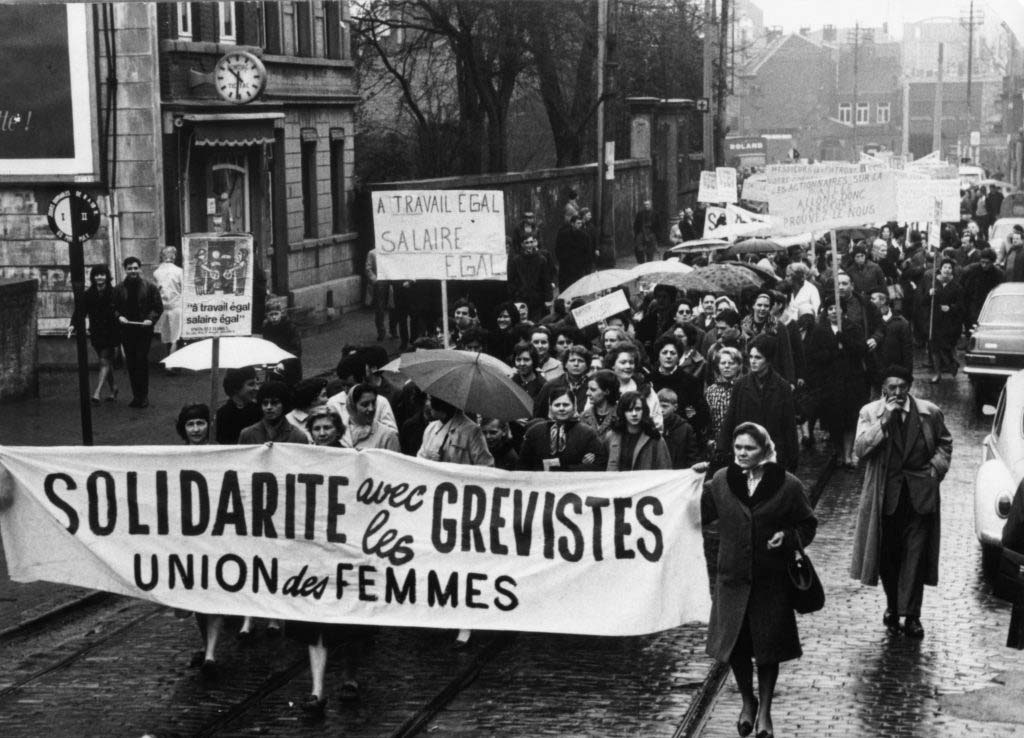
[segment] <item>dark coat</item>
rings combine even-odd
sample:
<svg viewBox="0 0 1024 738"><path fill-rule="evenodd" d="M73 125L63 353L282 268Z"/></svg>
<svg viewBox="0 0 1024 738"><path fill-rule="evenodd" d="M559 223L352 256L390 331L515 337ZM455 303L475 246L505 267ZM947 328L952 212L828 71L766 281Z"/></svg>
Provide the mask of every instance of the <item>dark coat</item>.
<svg viewBox="0 0 1024 738"><path fill-rule="evenodd" d="M962 306L963 302L963 295L958 281L954 279L944 285L939 280L935 280L934 285L936 291L934 297L935 308L933 322L933 342L938 347L954 348L962 332L963 318ZM949 310L942 310L945 306Z"/></svg>
<svg viewBox="0 0 1024 738"><path fill-rule="evenodd" d="M725 415L717 443L717 449L726 450L732 449L732 433L739 424L749 421L763 425L775 443L779 462L786 470L796 470L799 458L795 404L793 391L788 382L770 368L763 385L758 385L753 374L744 375L734 385L731 401Z"/></svg>
<svg viewBox="0 0 1024 738"><path fill-rule="evenodd" d="M965 269L961 280L963 291L964 313L964 321L966 325L973 326L976 322L989 292L1004 281L1003 271L996 267L984 270L977 263Z"/></svg>
<svg viewBox="0 0 1024 738"><path fill-rule="evenodd" d="M766 464L764 476L753 495L749 495L745 478L740 468L731 463L726 469L719 470L707 486L702 501L702 524L706 526L718 520L719 543L716 584L708 630L707 654L720 661L727 662L736 644L745 616L749 623L755 661L760 665L778 663L802 656L802 651L790 594L791 585L785 568L793 550L796 533L805 546L814 539L817 522L801 482L776 464ZM778 530L786 532L783 545L773 550L767 549L767 541Z"/></svg>
<svg viewBox="0 0 1024 738"><path fill-rule="evenodd" d="M558 457L561 471L599 471L605 469L605 454L604 447L593 429L579 421L567 424L565 449ZM537 422L528 428L523 440L517 468L521 470L543 471L543 459L554 458L551 452L550 429L553 421ZM594 464L584 464L582 460L587 453L592 453L596 456Z"/></svg>
<svg viewBox="0 0 1024 738"><path fill-rule="evenodd" d="M815 398L818 414L824 426L833 434L853 430L856 425L857 413L868 398L868 388L865 375L864 360L866 345L858 323L844 320L842 334L835 334L827 319L822 319L810 333L807 348L808 371L812 379L809 383Z"/></svg>
<svg viewBox="0 0 1024 738"><path fill-rule="evenodd" d="M571 225L566 225L557 233L555 251L558 267L558 286L560 291L565 289L579 279L594 270L594 257L593 246L589 237L582 229L573 229Z"/></svg>
<svg viewBox="0 0 1024 738"><path fill-rule="evenodd" d="M550 398L554 391L569 388L568 374L562 374L543 385L534 397L534 418L546 419L548 417ZM587 400L587 380L585 376L580 384L572 393L574 398L576 410L580 414L586 406Z"/></svg>
<svg viewBox="0 0 1024 738"><path fill-rule="evenodd" d="M89 321L88 332L91 343L97 350L116 346L120 344L120 332L114 302L114 289L108 285L104 290L98 290L95 285L91 285L83 294L82 303L82 311ZM72 326L78 320L78 310L72 318Z"/></svg>
<svg viewBox="0 0 1024 738"><path fill-rule="evenodd" d="M685 408L694 407L695 415L688 421L699 435L705 433L710 423L710 412L703 394L702 383L679 366L673 373L668 375L655 371L650 374L651 384L655 392L667 387L676 393L678 401L678 412L685 417Z"/></svg>
<svg viewBox="0 0 1024 738"><path fill-rule="evenodd" d="M510 299L527 303L532 309L552 299L552 285L555 280L554 270L548 256L540 250L532 254L522 254L512 257L508 264L508 287Z"/></svg>
<svg viewBox="0 0 1024 738"><path fill-rule="evenodd" d="M663 435L671 458L671 469L688 469L700 460L700 447L696 433L689 423L675 412L663 417L664 429Z"/></svg>
<svg viewBox="0 0 1024 738"><path fill-rule="evenodd" d="M163 302L156 284L140 278L139 284L132 284L132 280L126 280L114 288L113 303L116 318L125 317L128 321L139 322L145 320L149 320L155 325L163 311Z"/></svg>
<svg viewBox="0 0 1024 738"><path fill-rule="evenodd" d="M876 351L879 366L882 370L894 364L905 367L912 372L914 367L913 342L910 324L899 314L893 313L888 321L883 320L885 331L883 339L877 346Z"/></svg>

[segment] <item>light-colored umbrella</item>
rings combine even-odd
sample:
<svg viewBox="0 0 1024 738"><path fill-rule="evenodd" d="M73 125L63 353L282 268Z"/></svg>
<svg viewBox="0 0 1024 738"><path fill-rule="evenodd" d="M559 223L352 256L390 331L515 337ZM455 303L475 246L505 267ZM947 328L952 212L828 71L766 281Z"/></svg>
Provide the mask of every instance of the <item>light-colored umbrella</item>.
<svg viewBox="0 0 1024 738"><path fill-rule="evenodd" d="M637 265L628 270L632 276L632 279L641 279L645 281L657 282L660 277L675 274L686 274L691 272L695 269L690 266L686 265L675 259L665 259L667 260L645 262Z"/></svg>
<svg viewBox="0 0 1024 738"><path fill-rule="evenodd" d="M503 371L496 367L494 362L505 365L492 357L472 352L444 349L430 349L403 354L398 361L398 371L411 380L425 393L437 397L466 412L507 420L533 416L533 399Z"/></svg>
<svg viewBox="0 0 1024 738"><path fill-rule="evenodd" d="M212 349L214 340L219 340L218 369L273 365L295 356L271 342L257 337L224 337L218 339L205 339L188 345L169 355L161 362L169 369L186 369L196 371L211 369L213 360Z"/></svg>
<svg viewBox="0 0 1024 738"><path fill-rule="evenodd" d="M606 269L588 274L570 285L563 291L559 293L558 297L567 301L577 297L586 297L615 288L632 280L628 269Z"/></svg>
<svg viewBox="0 0 1024 738"><path fill-rule="evenodd" d="M670 248L669 252L675 254L682 254L706 251L715 251L727 248L731 245L727 240L713 239L698 239L685 241Z"/></svg>
<svg viewBox="0 0 1024 738"><path fill-rule="evenodd" d="M464 355L474 360L478 360L482 363L510 377L515 374L515 368L509 365L497 358L488 354L480 352L455 349L449 349L449 351ZM407 352L394 359L381 368L381 371L386 371L396 373L401 373L402 361L410 356Z"/></svg>

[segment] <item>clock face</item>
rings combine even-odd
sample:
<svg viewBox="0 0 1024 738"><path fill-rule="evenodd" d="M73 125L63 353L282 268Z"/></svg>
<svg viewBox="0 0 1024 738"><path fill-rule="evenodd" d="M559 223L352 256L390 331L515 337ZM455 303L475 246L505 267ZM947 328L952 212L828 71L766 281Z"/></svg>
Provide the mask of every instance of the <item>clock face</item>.
<svg viewBox="0 0 1024 738"><path fill-rule="evenodd" d="M220 97L228 102L242 104L254 100L264 89L266 82L266 70L261 60L249 52L235 51L225 55L218 60L214 72L214 85Z"/></svg>

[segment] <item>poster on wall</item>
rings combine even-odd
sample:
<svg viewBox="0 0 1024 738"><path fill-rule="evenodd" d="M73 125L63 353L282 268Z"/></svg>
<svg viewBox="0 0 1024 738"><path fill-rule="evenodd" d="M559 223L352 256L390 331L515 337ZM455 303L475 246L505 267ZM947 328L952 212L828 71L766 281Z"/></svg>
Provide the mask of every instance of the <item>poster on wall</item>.
<svg viewBox="0 0 1024 738"><path fill-rule="evenodd" d="M0 4L0 66L4 71L0 78L0 182L39 181L96 182L98 161L92 53L88 6L84 4L27 4Z"/></svg>
<svg viewBox="0 0 1024 738"><path fill-rule="evenodd" d="M232 336L247 336L252 334L253 272L253 237L249 234L223 234L199 233L182 237L182 253L184 277L183 296L183 325L182 338L193 339Z"/></svg>

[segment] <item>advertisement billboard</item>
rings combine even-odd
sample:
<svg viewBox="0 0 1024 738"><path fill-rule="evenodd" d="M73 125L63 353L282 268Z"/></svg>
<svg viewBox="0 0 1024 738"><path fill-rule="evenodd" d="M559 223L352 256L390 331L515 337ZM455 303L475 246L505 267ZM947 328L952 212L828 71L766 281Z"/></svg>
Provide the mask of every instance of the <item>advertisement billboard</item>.
<svg viewBox="0 0 1024 738"><path fill-rule="evenodd" d="M89 6L84 4L59 4L45 5L33 4L0 5L0 67L5 71L0 77L0 182L90 182L98 180L98 136L96 124L94 65Z"/></svg>

